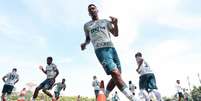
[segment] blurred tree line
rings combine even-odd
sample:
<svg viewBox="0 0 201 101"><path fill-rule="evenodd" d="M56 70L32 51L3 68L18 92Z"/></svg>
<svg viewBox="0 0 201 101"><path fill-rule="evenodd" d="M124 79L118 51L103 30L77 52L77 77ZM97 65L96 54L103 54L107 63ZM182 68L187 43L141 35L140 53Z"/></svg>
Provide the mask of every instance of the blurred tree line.
<svg viewBox="0 0 201 101"><path fill-rule="evenodd" d="M194 86L192 91L191 91L189 95L190 95L189 98L189 100L187 101L201 101L201 86L198 87ZM175 95L171 97L165 97L167 96L163 97L164 101L177 101L177 96ZM181 100L184 101L184 99Z"/></svg>

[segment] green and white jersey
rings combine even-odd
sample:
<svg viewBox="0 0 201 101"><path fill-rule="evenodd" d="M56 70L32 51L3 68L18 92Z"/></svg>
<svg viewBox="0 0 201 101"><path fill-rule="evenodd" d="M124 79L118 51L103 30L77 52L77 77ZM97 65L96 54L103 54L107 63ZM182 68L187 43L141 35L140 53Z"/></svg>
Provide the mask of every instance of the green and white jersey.
<svg viewBox="0 0 201 101"><path fill-rule="evenodd" d="M56 74L55 70L56 71L57 70L57 66L56 65L52 63L52 64L46 66L46 70L47 74L46 74L48 79L54 78Z"/></svg>
<svg viewBox="0 0 201 101"><path fill-rule="evenodd" d="M101 20L91 21L87 22L84 26L85 35L86 34L90 34L86 36L89 36L92 43L94 47L94 49L96 49L106 47L114 47L110 37L110 30L112 29L112 25L111 22L105 19L99 19Z"/></svg>
<svg viewBox="0 0 201 101"><path fill-rule="evenodd" d="M99 88L100 84L100 83L96 78L94 81L93 79L92 85L94 88L94 90L100 90L100 86Z"/></svg>
<svg viewBox="0 0 201 101"><path fill-rule="evenodd" d="M63 85L60 81L59 83L55 83L56 87L54 91L56 92L60 92L62 89L66 88L66 84L64 83Z"/></svg>
<svg viewBox="0 0 201 101"><path fill-rule="evenodd" d="M175 83L177 84L176 85L175 88L176 86L176 91L182 93L183 93L183 89L180 84Z"/></svg>
<svg viewBox="0 0 201 101"><path fill-rule="evenodd" d="M153 73L153 72L147 62L143 60L143 62L140 67L139 72L140 70L140 75L148 74L149 73Z"/></svg>
<svg viewBox="0 0 201 101"><path fill-rule="evenodd" d="M15 83L18 79L19 81L19 76L16 72L12 72L10 73L9 73L5 75L7 79L6 78L5 84L9 85L14 86Z"/></svg>

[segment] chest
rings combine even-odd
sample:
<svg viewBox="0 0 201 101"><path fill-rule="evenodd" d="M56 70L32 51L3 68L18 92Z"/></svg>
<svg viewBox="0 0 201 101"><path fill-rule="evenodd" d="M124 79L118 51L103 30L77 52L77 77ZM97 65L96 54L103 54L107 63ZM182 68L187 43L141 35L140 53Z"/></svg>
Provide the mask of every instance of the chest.
<svg viewBox="0 0 201 101"><path fill-rule="evenodd" d="M107 28L107 23L106 23L103 21L97 21L95 22L91 22L88 27L89 32L91 33L95 33L99 32L103 30L106 30Z"/></svg>
<svg viewBox="0 0 201 101"><path fill-rule="evenodd" d="M61 88L59 89L64 88L64 84L58 84L58 88Z"/></svg>
<svg viewBox="0 0 201 101"><path fill-rule="evenodd" d="M13 80L17 78L17 76L18 75L14 74L11 73L8 77L9 80Z"/></svg>
<svg viewBox="0 0 201 101"><path fill-rule="evenodd" d="M54 69L54 67L50 65L51 66L46 66L46 71L53 71Z"/></svg>

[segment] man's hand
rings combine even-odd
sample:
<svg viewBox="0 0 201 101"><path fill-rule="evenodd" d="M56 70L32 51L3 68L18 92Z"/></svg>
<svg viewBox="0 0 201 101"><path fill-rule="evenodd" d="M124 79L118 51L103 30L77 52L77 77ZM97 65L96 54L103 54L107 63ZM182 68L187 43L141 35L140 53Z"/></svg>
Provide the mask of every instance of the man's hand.
<svg viewBox="0 0 201 101"><path fill-rule="evenodd" d="M51 80L51 84L52 82L54 84L55 82L55 78L52 78ZM53 87L55 86L51 86L50 91Z"/></svg>
<svg viewBox="0 0 201 101"><path fill-rule="evenodd" d="M86 48L86 43L82 43L81 46L81 50L85 50Z"/></svg>
<svg viewBox="0 0 201 101"><path fill-rule="evenodd" d="M43 70L43 66L40 65L39 68L41 70Z"/></svg>
<svg viewBox="0 0 201 101"><path fill-rule="evenodd" d="M140 73L139 69L136 69L136 72L139 73Z"/></svg>
<svg viewBox="0 0 201 101"><path fill-rule="evenodd" d="M112 25L113 24L117 24L118 21L117 18L110 16L109 16L111 20Z"/></svg>

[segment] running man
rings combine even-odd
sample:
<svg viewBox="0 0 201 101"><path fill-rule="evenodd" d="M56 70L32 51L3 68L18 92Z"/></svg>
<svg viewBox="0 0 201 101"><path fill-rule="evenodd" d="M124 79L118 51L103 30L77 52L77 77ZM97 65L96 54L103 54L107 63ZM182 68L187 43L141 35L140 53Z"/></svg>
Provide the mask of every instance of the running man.
<svg viewBox="0 0 201 101"><path fill-rule="evenodd" d="M184 100L183 90L182 86L181 88L180 80L176 80L176 88L178 97L178 101L181 101L182 97Z"/></svg>
<svg viewBox="0 0 201 101"><path fill-rule="evenodd" d="M62 79L62 82L55 83L53 86L53 87L56 86L55 91L54 89L54 93L56 100L58 100L60 95L61 90L63 89L63 92L66 88L65 79Z"/></svg>
<svg viewBox="0 0 201 101"><path fill-rule="evenodd" d="M17 70L18 69L14 68L13 67L12 72L9 73L4 76L3 77L2 79L4 83L5 83L3 87L1 99L2 101L6 101L6 97L5 99L6 94L9 96L11 94L15 84L19 81L19 75L17 74Z"/></svg>
<svg viewBox="0 0 201 101"><path fill-rule="evenodd" d="M97 98L100 88L100 82L98 81L96 76L93 76L93 80L92 85L94 88L94 92L97 100Z"/></svg>
<svg viewBox="0 0 201 101"><path fill-rule="evenodd" d="M96 56L103 67L107 75L111 75L112 78L110 80L106 88L105 95L106 93L106 97L108 97L110 93L114 88L116 85L120 90L126 97L132 101L135 99L131 92L129 90L126 84L123 80L121 76L121 68L119 59L116 51L110 37L111 35L111 34L116 37L119 35L118 32L118 26L117 22L118 22L117 18L110 16L111 21L109 21L105 19L99 19L98 14L98 10L96 6L97 5L91 4L88 7L88 11L90 16L92 20L84 24L84 29L86 38L84 43L81 44L81 50L85 50L86 48L86 44L87 46L90 42L91 41L94 47Z"/></svg>
<svg viewBox="0 0 201 101"><path fill-rule="evenodd" d="M161 101L161 96L159 92L157 90L156 82L154 73L153 72L147 62L142 58L142 54L139 52L135 54L135 57L137 62L138 68L135 70L140 74L139 81L139 85L140 93L143 94L144 98L145 96L146 101L150 101L149 94L150 93L154 93L155 97L156 95L157 101Z"/></svg>
<svg viewBox="0 0 201 101"><path fill-rule="evenodd" d="M42 88L42 90L46 95L47 95L53 99L53 97L51 93L46 90L50 90L55 82L56 77L58 76L59 72L56 65L53 63L52 64L53 58L51 57L47 57L47 63L46 70L44 70L42 66L39 66L39 67L42 71L44 73L47 75L47 79L42 82L38 87L36 87L32 100L33 101L35 101L36 97L37 99L38 93Z"/></svg>

